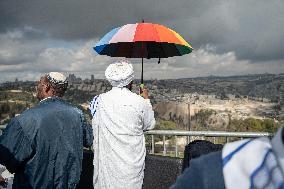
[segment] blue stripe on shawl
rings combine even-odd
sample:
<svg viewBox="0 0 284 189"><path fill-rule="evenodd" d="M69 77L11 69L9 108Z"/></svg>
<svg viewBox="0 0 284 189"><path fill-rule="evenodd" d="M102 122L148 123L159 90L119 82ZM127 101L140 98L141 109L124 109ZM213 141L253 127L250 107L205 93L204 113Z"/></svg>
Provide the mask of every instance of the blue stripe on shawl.
<svg viewBox="0 0 284 189"><path fill-rule="evenodd" d="M89 108L93 117L94 117L95 113L96 113L96 109L98 105L98 99L97 101L98 97L99 96L95 96L91 102L89 106Z"/></svg>
<svg viewBox="0 0 284 189"><path fill-rule="evenodd" d="M230 161L232 157L244 147L253 140L248 140L248 141L242 144L236 149L225 157L223 159L223 167Z"/></svg>
<svg viewBox="0 0 284 189"><path fill-rule="evenodd" d="M268 170L264 168L267 163L268 156L273 153L272 149L268 149L259 167L256 168L252 173L250 177L250 182L251 184L250 189L254 189L254 185L252 184L254 184L253 180L258 173L263 169L266 173L266 175L272 175L271 173L274 169L275 168L277 168L277 166L275 167L270 170ZM266 185L270 182L271 182L273 178L272 178L268 176L269 178L268 183L266 183ZM278 187L281 189L282 189L284 185L283 181L282 184ZM276 161L276 165L277 165L277 161L275 160Z"/></svg>
<svg viewBox="0 0 284 189"><path fill-rule="evenodd" d="M256 170L254 170L250 176L250 180L251 184L250 189L253 189L254 188L253 183L253 179L256 175L265 165L266 159L267 161L268 156L272 151L270 148L266 153L259 167L256 168ZM267 175L269 175L268 173Z"/></svg>

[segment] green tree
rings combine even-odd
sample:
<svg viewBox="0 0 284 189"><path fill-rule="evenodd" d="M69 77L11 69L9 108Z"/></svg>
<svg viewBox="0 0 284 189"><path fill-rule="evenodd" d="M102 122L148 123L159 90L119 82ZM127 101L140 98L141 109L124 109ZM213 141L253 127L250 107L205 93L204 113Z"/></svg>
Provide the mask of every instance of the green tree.
<svg viewBox="0 0 284 189"><path fill-rule="evenodd" d="M154 130L174 130L178 127L176 127L176 123L172 121L162 120L157 120L156 126L155 126ZM155 136L155 142L160 141L164 140L163 139L163 136L162 136L158 135L160 136ZM171 136L166 136L166 140L171 140L174 138Z"/></svg>
<svg viewBox="0 0 284 189"><path fill-rule="evenodd" d="M194 125L193 129L200 130L209 129L207 123L206 123L211 115L214 114L216 114L216 111L209 109L203 109L201 110L197 113L194 115L195 119L195 127Z"/></svg>
<svg viewBox="0 0 284 189"><path fill-rule="evenodd" d="M276 132L281 125L280 123L275 121L272 119L264 119L264 120L252 118L248 118L244 120L235 120L237 119L232 120L230 125L228 127L228 131L232 131L249 132L268 132L272 133Z"/></svg>
<svg viewBox="0 0 284 189"><path fill-rule="evenodd" d="M158 120L156 125L154 129L157 130L175 130L176 128L176 123L172 121L162 120Z"/></svg>

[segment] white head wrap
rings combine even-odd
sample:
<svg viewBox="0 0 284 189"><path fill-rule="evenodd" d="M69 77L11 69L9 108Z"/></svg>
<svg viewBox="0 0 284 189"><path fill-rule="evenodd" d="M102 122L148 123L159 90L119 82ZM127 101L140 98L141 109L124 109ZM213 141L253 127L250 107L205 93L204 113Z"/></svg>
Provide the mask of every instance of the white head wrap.
<svg viewBox="0 0 284 189"><path fill-rule="evenodd" d="M117 62L116 62L109 65L106 70L105 73L106 78L110 83L113 87L123 87L127 85L133 80L134 76L134 72L132 64L126 60L122 60Z"/></svg>
<svg viewBox="0 0 284 189"><path fill-rule="evenodd" d="M68 84L68 82L66 76L65 77L62 73L56 72L51 72L47 74L47 79L52 83L56 85L59 85Z"/></svg>

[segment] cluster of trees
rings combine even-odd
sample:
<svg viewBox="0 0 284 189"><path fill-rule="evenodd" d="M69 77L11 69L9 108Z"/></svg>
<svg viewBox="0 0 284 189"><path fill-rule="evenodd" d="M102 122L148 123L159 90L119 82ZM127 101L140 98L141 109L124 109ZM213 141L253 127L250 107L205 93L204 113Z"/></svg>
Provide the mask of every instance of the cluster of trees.
<svg viewBox="0 0 284 189"><path fill-rule="evenodd" d="M210 129L208 123L208 121L211 115L216 115L216 111L215 111L211 109L203 109L201 110L193 116L191 118L191 130L206 130Z"/></svg>
<svg viewBox="0 0 284 189"><path fill-rule="evenodd" d="M63 98L67 100L67 101L72 103L75 104L85 103L87 101L91 101L92 99L95 95L88 92L75 89L71 89L73 90L67 90Z"/></svg>
<svg viewBox="0 0 284 189"><path fill-rule="evenodd" d="M12 100L13 101L19 101L32 103L36 103L37 101L36 97L34 97L32 92L17 92L1 91L0 89L0 100L1 102L6 101Z"/></svg>
<svg viewBox="0 0 284 189"><path fill-rule="evenodd" d="M172 121L162 120L157 120L156 125L154 129L157 130L173 130L177 129L176 124L176 123Z"/></svg>
<svg viewBox="0 0 284 189"><path fill-rule="evenodd" d="M28 92L24 91L20 92L11 92L8 90L0 90L0 124L5 124L9 122L11 118L15 116L16 114L20 114L21 113L28 108L32 107L37 101L37 99L33 96L32 92Z"/></svg>
<svg viewBox="0 0 284 189"><path fill-rule="evenodd" d="M159 119L158 119L157 118L156 123L154 130L176 130L177 128L176 123L172 121L163 120ZM154 142L162 141L163 139L163 137L159 135L157 136L155 136L154 140L156 141ZM149 136L146 136L147 145L148 144L150 144L152 139L151 140L151 136L147 135ZM165 140L173 140L174 137L170 136L166 136Z"/></svg>
<svg viewBox="0 0 284 189"><path fill-rule="evenodd" d="M0 120L1 124L5 124L9 122L11 118L15 116L16 114L20 114L21 113L25 110L31 106L27 103L23 104L23 103L10 102L6 101L7 102L1 102L0 105Z"/></svg>
<svg viewBox="0 0 284 189"><path fill-rule="evenodd" d="M230 131L251 132L266 132L275 133L281 125L281 123L273 120L274 119L263 119L263 120L252 118L248 118L244 120L235 120L237 119L231 120L231 121L227 128Z"/></svg>
<svg viewBox="0 0 284 189"><path fill-rule="evenodd" d="M214 126L214 122L218 122L215 120L210 116L218 114L213 110L204 109L195 114L192 118L192 123L191 130L224 130L228 131L247 132L268 132L273 133L277 131L277 129L282 125L279 121L272 119L269 118L265 119L247 118L243 120L241 119L231 119L230 115L229 117L229 122L222 122L223 126L217 126L219 125ZM212 127L216 127L217 128L212 128ZM212 121L213 120L213 123L211 123Z"/></svg>

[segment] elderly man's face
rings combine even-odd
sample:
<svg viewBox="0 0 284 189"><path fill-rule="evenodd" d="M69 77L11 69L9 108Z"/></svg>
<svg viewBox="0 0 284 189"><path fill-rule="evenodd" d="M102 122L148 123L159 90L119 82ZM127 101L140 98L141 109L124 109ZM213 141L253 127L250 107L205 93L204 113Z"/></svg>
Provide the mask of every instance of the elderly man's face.
<svg viewBox="0 0 284 189"><path fill-rule="evenodd" d="M38 100L41 100L45 98L45 88L47 85L45 81L45 78L44 77L40 77L42 78L37 82L37 86L36 89L37 93L36 96Z"/></svg>

